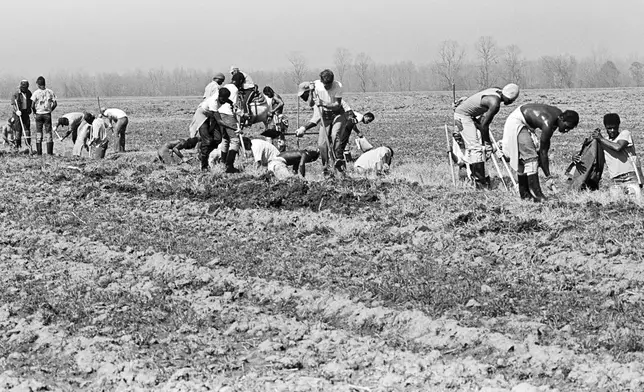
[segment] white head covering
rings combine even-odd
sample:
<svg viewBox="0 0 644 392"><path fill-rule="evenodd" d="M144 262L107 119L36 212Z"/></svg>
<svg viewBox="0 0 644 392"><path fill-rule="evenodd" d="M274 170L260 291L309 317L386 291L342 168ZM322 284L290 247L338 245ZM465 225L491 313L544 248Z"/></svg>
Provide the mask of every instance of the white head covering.
<svg viewBox="0 0 644 392"><path fill-rule="evenodd" d="M517 99L519 95L520 90L518 85L513 83L510 83L505 86L502 90L502 94L511 101L513 101Z"/></svg>

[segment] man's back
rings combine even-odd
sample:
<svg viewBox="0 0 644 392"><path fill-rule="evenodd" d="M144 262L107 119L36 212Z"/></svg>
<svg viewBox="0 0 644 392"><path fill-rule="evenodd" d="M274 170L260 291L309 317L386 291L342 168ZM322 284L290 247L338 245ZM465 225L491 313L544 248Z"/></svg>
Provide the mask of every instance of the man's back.
<svg viewBox="0 0 644 392"><path fill-rule="evenodd" d="M498 89L494 88L490 88L479 92L469 97L463 101L460 105L456 107L455 112L459 114L471 117L477 117L482 115L487 112L488 108L484 106L482 106L481 101L483 97L491 95L501 98L498 92Z"/></svg>

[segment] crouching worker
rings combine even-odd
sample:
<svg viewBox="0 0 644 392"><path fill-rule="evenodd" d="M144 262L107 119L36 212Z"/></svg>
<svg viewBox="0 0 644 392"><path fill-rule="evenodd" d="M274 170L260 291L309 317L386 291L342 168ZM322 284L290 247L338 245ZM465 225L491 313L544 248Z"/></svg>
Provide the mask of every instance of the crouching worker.
<svg viewBox="0 0 644 392"><path fill-rule="evenodd" d="M84 121L79 127L77 133L77 137L72 151L72 155L77 156L81 156L83 150L89 151L88 141L92 130L92 124L95 119L94 115L90 113L84 113L83 119Z"/></svg>
<svg viewBox="0 0 644 392"><path fill-rule="evenodd" d="M15 120L13 116L6 120L6 123L2 127L2 132L3 144L7 144L17 150L16 140L14 134L14 126Z"/></svg>
<svg viewBox="0 0 644 392"><path fill-rule="evenodd" d="M279 150L272 144L264 140L256 139L251 139L247 137L243 137L244 147L247 152L251 151L254 160L256 164L256 168L259 169L263 167L266 168L271 160L277 158L280 154Z"/></svg>
<svg viewBox="0 0 644 392"><path fill-rule="evenodd" d="M80 112L71 112L73 113L68 113L59 118L56 127L55 132L59 137L60 142L71 134L72 143L75 143L76 141L78 129L83 121L84 114ZM59 132L63 132L62 131L66 126L68 129L64 136L61 137Z"/></svg>
<svg viewBox="0 0 644 392"><path fill-rule="evenodd" d="M620 130L621 119L617 113L609 113L604 116L603 122L607 133L608 138L604 137L598 128L592 133L592 138L596 140L603 151L605 163L612 183L611 190L611 195L614 197L625 194L632 195L639 201L641 197L642 175L639 161L635 149L632 137L631 132L627 130Z"/></svg>
<svg viewBox="0 0 644 392"><path fill-rule="evenodd" d="M366 173L372 171L379 175L388 173L391 165L394 154L393 149L387 146L381 146L383 147L374 148L364 153L355 161L354 166L359 173Z"/></svg>
<svg viewBox="0 0 644 392"><path fill-rule="evenodd" d="M548 200L541 190L538 175L538 168L541 168L547 180L546 184L548 188L554 189L554 180L551 176L548 156L551 138L556 130L565 133L576 127L579 121L579 116L575 111L569 110L563 111L553 106L535 103L521 105L510 114L505 123L502 144L503 153L509 158L510 165L518 174L519 193L522 199L531 199L536 202ZM541 137L536 134L535 129L541 129Z"/></svg>
<svg viewBox="0 0 644 392"><path fill-rule="evenodd" d="M269 162L267 167L269 172L272 172L279 181L297 174L304 178L306 174L306 164L317 160L319 156L319 151L312 149L306 149L281 152L278 157L273 159ZM293 169L289 169L290 166Z"/></svg>
<svg viewBox="0 0 644 392"><path fill-rule="evenodd" d="M157 150L158 158L162 163L166 164L170 164L175 163L173 156L174 155L181 160L181 163L185 163L188 161L179 150L187 149L191 149L195 147L199 141L199 138L195 137L194 138L184 139L179 139L168 142L163 145Z"/></svg>
<svg viewBox="0 0 644 392"><path fill-rule="evenodd" d="M107 150L109 142L108 134L107 133L107 129L110 125L107 119L102 117L97 117L92 121L91 126L91 133L88 144L89 144L91 157L94 159L103 159ZM94 149L92 150L92 146Z"/></svg>

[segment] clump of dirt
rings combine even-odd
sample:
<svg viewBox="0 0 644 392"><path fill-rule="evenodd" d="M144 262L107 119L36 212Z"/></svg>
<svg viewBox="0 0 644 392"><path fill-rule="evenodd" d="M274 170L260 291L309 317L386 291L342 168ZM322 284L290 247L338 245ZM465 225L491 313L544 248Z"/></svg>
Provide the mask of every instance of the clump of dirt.
<svg viewBox="0 0 644 392"><path fill-rule="evenodd" d="M224 207L241 209L258 208L270 208L291 210L305 208L314 211L327 210L338 213L348 213L369 206L379 205L380 200L379 193L390 185L384 184L377 188L371 182L364 180L342 179L323 182L307 182L297 178L276 182L269 174L258 176L213 177L212 181L203 185L203 189L193 186L171 189L167 187L157 187L150 183L144 184L144 188L123 186L105 186L105 190L121 193L146 193L148 197L165 200L169 198L185 197L191 200L207 201L213 203L211 208Z"/></svg>

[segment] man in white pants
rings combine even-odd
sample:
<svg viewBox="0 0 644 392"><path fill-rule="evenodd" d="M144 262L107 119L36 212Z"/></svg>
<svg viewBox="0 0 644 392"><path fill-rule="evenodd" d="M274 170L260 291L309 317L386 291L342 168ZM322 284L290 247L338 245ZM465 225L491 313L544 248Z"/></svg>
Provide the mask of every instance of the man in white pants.
<svg viewBox="0 0 644 392"><path fill-rule="evenodd" d="M454 118L457 129L453 131L460 133L464 142L465 152L465 159L469 164L472 177L478 189L489 186L489 182L485 174L485 160L486 150L491 150L491 144L489 134L489 127L495 116L499 111L502 103L508 105L514 102L519 97L519 87L515 84L508 84L503 89L491 88L481 91L465 99L455 107Z"/></svg>

